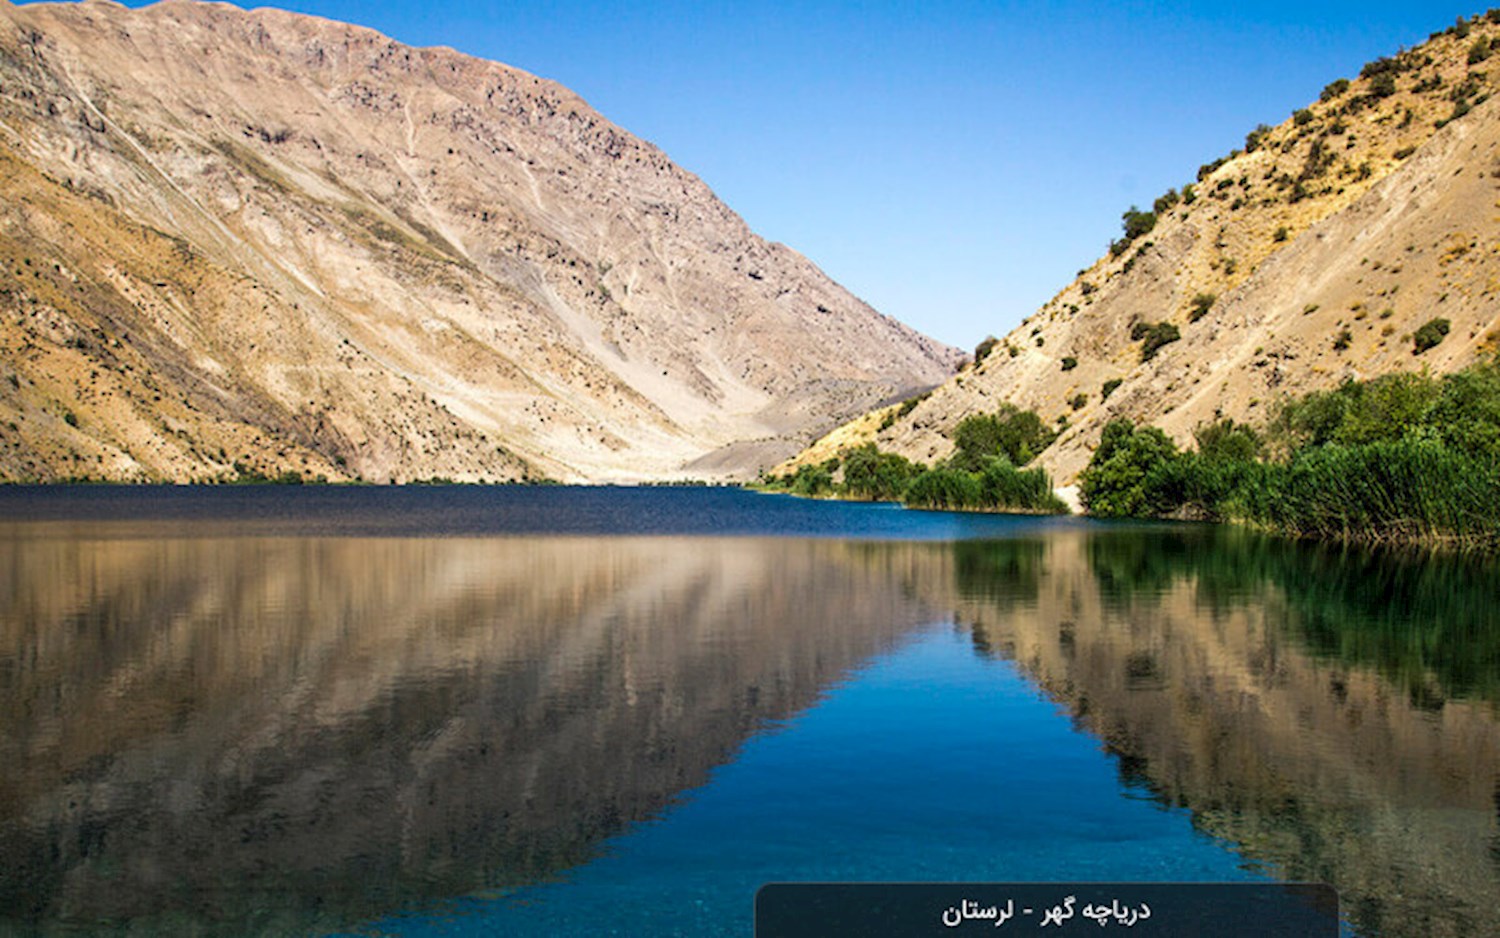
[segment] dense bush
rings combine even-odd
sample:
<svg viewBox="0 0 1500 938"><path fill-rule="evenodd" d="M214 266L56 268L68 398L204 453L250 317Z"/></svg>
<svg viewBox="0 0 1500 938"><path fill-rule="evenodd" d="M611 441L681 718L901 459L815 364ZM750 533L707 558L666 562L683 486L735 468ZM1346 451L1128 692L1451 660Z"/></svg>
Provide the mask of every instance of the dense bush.
<svg viewBox="0 0 1500 938"><path fill-rule="evenodd" d="M1152 427L1136 427L1130 419L1120 418L1108 423L1103 430L1100 443L1079 480L1080 499L1090 513L1100 517L1149 517L1168 514L1180 506L1177 471L1181 456L1175 444L1159 429Z"/></svg>
<svg viewBox="0 0 1500 938"><path fill-rule="evenodd" d="M981 502L981 488L978 478L974 473L958 469L940 467L923 471L912 480L903 497L904 502L913 507L941 509L966 509L978 507Z"/></svg>
<svg viewBox="0 0 1500 938"><path fill-rule="evenodd" d="M1133 241L1154 229L1157 219L1155 212L1143 212L1132 206L1122 214L1122 224L1125 240Z"/></svg>
<svg viewBox="0 0 1500 938"><path fill-rule="evenodd" d="M848 496L878 501L892 501L899 500L910 482L922 469L898 454L880 452L873 442L863 446L846 452L843 458L843 480L840 492Z"/></svg>
<svg viewBox="0 0 1500 938"><path fill-rule="evenodd" d="M1350 86L1350 82L1348 79L1340 78L1329 84L1324 88L1320 96L1320 101L1325 103L1338 97L1347 91Z"/></svg>
<svg viewBox="0 0 1500 938"><path fill-rule="evenodd" d="M1132 326L1130 334L1131 341L1141 341L1141 362L1150 361L1163 346L1180 340L1180 332L1177 326L1169 322L1147 323L1143 321L1137 321Z"/></svg>
<svg viewBox="0 0 1500 938"><path fill-rule="evenodd" d="M1440 344L1449 332L1451 328L1451 324L1447 318L1434 318L1421 325L1413 335L1414 355L1419 355Z"/></svg>
<svg viewBox="0 0 1500 938"><path fill-rule="evenodd" d="M1377 98L1385 98L1394 95L1397 91L1394 73L1388 72L1383 72L1374 76L1370 82L1370 94Z"/></svg>
<svg viewBox="0 0 1500 938"><path fill-rule="evenodd" d="M843 452L840 459L832 459L816 465L804 465L788 476L764 476L760 483L763 488L811 497L828 496L881 501L900 501L912 507L951 510L1017 511L1032 513L1068 513L1068 506L1055 495L1051 478L1043 469L1018 469L1004 455L990 455L978 460L977 468L972 471L949 462L930 468L893 453L881 452L873 442ZM842 480L836 482L834 474L842 465Z"/></svg>
<svg viewBox="0 0 1500 938"><path fill-rule="evenodd" d="M1251 425L1237 423L1231 419L1225 418L1218 421L1201 425L1194 432L1198 455L1204 459L1216 461L1249 461L1259 457L1264 446L1260 435Z"/></svg>
<svg viewBox="0 0 1500 938"><path fill-rule="evenodd" d="M1065 356L1061 361L1061 370L1065 372L1070 371L1077 367L1078 362L1075 356Z"/></svg>
<svg viewBox="0 0 1500 938"><path fill-rule="evenodd" d="M1107 400L1112 393L1123 383L1123 379L1119 378L1114 378L1104 382L1101 387L1101 400Z"/></svg>
<svg viewBox="0 0 1500 938"><path fill-rule="evenodd" d="M1197 452L1180 453L1162 432L1120 419L1109 424L1080 483L1083 502L1095 515L1149 517L1178 514L1241 521L1290 535L1359 541L1457 541L1500 548L1500 365L1489 362L1440 378L1397 373L1366 382L1350 381L1331 391L1312 393L1284 405L1264 435L1245 425L1222 420L1196 430Z"/></svg>
<svg viewBox="0 0 1500 938"><path fill-rule="evenodd" d="M807 496L816 496L830 493L833 487L832 470L826 463L818 465L801 465L790 480L790 490L795 494Z"/></svg>
<svg viewBox="0 0 1500 938"><path fill-rule="evenodd" d="M1015 466L1024 466L1051 443L1056 436L1034 411L1023 411L1006 403L995 414L977 414L964 418L955 429L954 438L956 451L949 461L951 466L969 471L980 471L992 456L1002 456Z"/></svg>
<svg viewBox="0 0 1500 938"><path fill-rule="evenodd" d="M1122 216L1123 237L1110 243L1110 252L1112 256L1117 257L1124 253L1134 241L1153 230L1157 221L1156 212L1143 212L1133 205Z"/></svg>
<svg viewBox="0 0 1500 938"><path fill-rule="evenodd" d="M1003 459L995 458L979 473L979 507L1053 513L1067 513L1067 507L1055 494L1050 476L1040 468L1026 470L1018 469Z"/></svg>

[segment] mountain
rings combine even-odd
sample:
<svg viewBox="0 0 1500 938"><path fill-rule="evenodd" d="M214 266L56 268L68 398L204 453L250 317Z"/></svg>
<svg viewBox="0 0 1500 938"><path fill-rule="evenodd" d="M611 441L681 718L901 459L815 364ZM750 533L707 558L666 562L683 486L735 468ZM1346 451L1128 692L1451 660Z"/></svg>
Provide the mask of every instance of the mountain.
<svg viewBox="0 0 1500 938"><path fill-rule="evenodd" d="M1124 216L1126 235L1009 335L976 349L977 361L924 398L871 413L839 429L797 459L818 461L865 440L923 462L943 458L953 451L952 434L962 418L1010 404L1035 411L1063 432L1038 460L1060 485L1070 483L1087 463L1105 422L1122 416L1159 426L1185 444L1197 425L1223 417L1262 423L1280 398L1392 371L1457 370L1500 347L1500 116L1492 100L1500 54L1500 10L1462 21L1418 47L1368 64L1359 77L1331 82L1316 101L1278 126L1254 129L1242 150L1200 168L1194 182Z"/></svg>
<svg viewBox="0 0 1500 938"><path fill-rule="evenodd" d="M845 418L948 377L961 355L870 309L790 248L761 240L699 180L553 82L446 49L413 49L366 29L279 11L173 0L135 11L109 2L15 6L0 0L0 479L98 478L184 481L293 473L386 481L430 478L599 480L751 475Z"/></svg>

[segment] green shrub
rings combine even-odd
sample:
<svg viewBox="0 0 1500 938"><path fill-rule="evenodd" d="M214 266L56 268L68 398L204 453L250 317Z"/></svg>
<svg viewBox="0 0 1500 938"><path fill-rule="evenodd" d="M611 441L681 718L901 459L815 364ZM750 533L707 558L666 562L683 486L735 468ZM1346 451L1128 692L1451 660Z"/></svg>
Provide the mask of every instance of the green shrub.
<svg viewBox="0 0 1500 938"><path fill-rule="evenodd" d="M996 458L990 461L979 474L977 479L979 488L978 506L990 509L1067 513L1067 506L1056 496L1050 476L1040 468L1025 470L1018 469L1004 459Z"/></svg>
<svg viewBox="0 0 1500 938"><path fill-rule="evenodd" d="M1122 214L1122 224L1125 240L1131 242L1153 230L1157 220L1155 212L1143 212L1132 206Z"/></svg>
<svg viewBox="0 0 1500 938"><path fill-rule="evenodd" d="M1130 335L1131 341L1141 341L1141 362L1150 361L1163 346L1180 340L1180 331L1175 325L1169 322L1148 323L1138 320L1132 327Z"/></svg>
<svg viewBox="0 0 1500 938"><path fill-rule="evenodd" d="M1273 234L1273 242L1280 243L1287 241L1289 236L1289 229L1285 226L1279 226Z"/></svg>
<svg viewBox="0 0 1500 938"><path fill-rule="evenodd" d="M1190 323L1195 323L1200 320L1211 310L1217 299L1216 294L1208 293L1199 293L1193 299L1191 304L1188 318Z"/></svg>
<svg viewBox="0 0 1500 938"><path fill-rule="evenodd" d="M1245 153L1252 153L1258 150L1268 135L1272 132L1273 128L1263 123L1258 125L1246 136L1245 145Z"/></svg>
<svg viewBox="0 0 1500 938"><path fill-rule="evenodd" d="M1492 466L1500 466L1500 363L1491 362L1470 367L1443 377L1421 418L1422 425L1440 437L1448 445Z"/></svg>
<svg viewBox="0 0 1500 938"><path fill-rule="evenodd" d="M1078 364L1076 357L1070 356L1065 356L1061 361L1061 368L1064 372L1073 370Z"/></svg>
<svg viewBox="0 0 1500 938"><path fill-rule="evenodd" d="M1271 431L1278 439L1282 448L1292 450L1331 444L1357 445L1394 440L1423 425L1440 394L1440 383L1428 376L1396 372L1368 381L1347 381L1331 391L1312 392L1283 405L1271 425Z"/></svg>
<svg viewBox="0 0 1500 938"><path fill-rule="evenodd" d="M948 462L951 466L969 471L980 471L992 457L1003 456L1014 465L1024 466L1049 445L1056 436L1034 411L1024 411L1005 403L996 413L971 415L960 422L954 431L955 453Z"/></svg>
<svg viewBox="0 0 1500 938"><path fill-rule="evenodd" d="M1164 215L1174 207L1180 201L1180 194L1174 189L1170 189L1165 193L1156 199L1153 205L1154 213L1158 216Z"/></svg>
<svg viewBox="0 0 1500 938"><path fill-rule="evenodd" d="M1113 378L1104 382L1101 387L1101 401L1105 400L1123 383L1123 379L1119 378Z"/></svg>
<svg viewBox="0 0 1500 938"><path fill-rule="evenodd" d="M921 469L899 454L880 452L873 442L862 446L845 452L843 458L843 479L841 493L853 497L879 501L894 501L900 499L909 483Z"/></svg>
<svg viewBox="0 0 1500 938"><path fill-rule="evenodd" d="M1259 434L1250 425L1237 423L1231 419L1225 418L1218 421L1200 425L1194 432L1198 455L1202 459L1219 462L1230 461L1248 461L1257 458L1262 450L1262 442Z"/></svg>
<svg viewBox="0 0 1500 938"><path fill-rule="evenodd" d="M974 353L974 363L977 365L986 359L998 344L998 340L994 336L989 336L980 342L976 347Z"/></svg>
<svg viewBox="0 0 1500 938"><path fill-rule="evenodd" d="M1295 126L1304 126L1310 123L1313 119L1313 115L1311 111L1307 109L1297 109L1293 115L1293 122Z"/></svg>
<svg viewBox="0 0 1500 938"><path fill-rule="evenodd" d="M1181 506L1183 500L1178 464L1182 458L1176 446L1162 431L1153 427L1136 427L1130 419L1121 418L1108 422L1103 430L1100 443L1079 479L1081 501L1091 514L1101 517L1147 517L1167 514Z"/></svg>
<svg viewBox="0 0 1500 938"><path fill-rule="evenodd" d="M1449 332L1451 325L1448 319L1439 317L1429 320L1417 329L1412 338L1414 347L1413 355L1420 355L1440 344Z"/></svg>
<svg viewBox="0 0 1500 938"><path fill-rule="evenodd" d="M1085 393L1077 393L1069 401L1071 409L1075 411L1082 409L1088 403L1088 395Z"/></svg>
<svg viewBox="0 0 1500 938"><path fill-rule="evenodd" d="M1352 334L1350 330L1346 328L1340 331L1335 338L1332 348L1336 351L1341 352L1349 348L1352 342Z"/></svg>
<svg viewBox="0 0 1500 938"><path fill-rule="evenodd" d="M1205 518L1243 521L1289 535L1360 541L1426 541L1449 538L1487 547L1500 546L1500 364L1491 362L1442 377L1396 373L1366 382L1349 381L1332 391L1310 394L1284 405L1265 439L1251 427L1225 420L1196 429L1198 452L1179 455L1162 434L1121 421L1111 422L1079 483L1085 504L1096 515L1148 517L1180 512Z"/></svg>
<svg viewBox="0 0 1500 938"><path fill-rule="evenodd" d="M1344 94L1350 88L1350 81L1344 78L1340 78L1328 84L1322 91L1320 95L1320 101L1325 103Z"/></svg>
<svg viewBox="0 0 1500 938"><path fill-rule="evenodd" d="M811 497L829 494L833 488L832 471L826 464L814 465L804 465L798 467L790 481L789 488L794 494Z"/></svg>
<svg viewBox="0 0 1500 938"><path fill-rule="evenodd" d="M907 487L904 497L905 504L915 507L938 509L963 509L977 507L981 504L981 490L979 481L973 473L959 469L949 468L933 468L918 474Z"/></svg>

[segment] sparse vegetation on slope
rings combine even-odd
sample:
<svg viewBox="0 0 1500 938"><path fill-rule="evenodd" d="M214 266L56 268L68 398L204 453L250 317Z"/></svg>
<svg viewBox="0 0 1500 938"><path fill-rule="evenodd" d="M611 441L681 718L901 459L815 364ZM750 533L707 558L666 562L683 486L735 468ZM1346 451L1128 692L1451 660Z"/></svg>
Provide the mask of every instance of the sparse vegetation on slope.
<svg viewBox="0 0 1500 938"><path fill-rule="evenodd" d="M1224 418L1259 425L1278 399L1336 386L1342 379L1426 368L1442 373L1465 367L1500 343L1494 312L1500 286L1500 244L1492 224L1500 170L1500 112L1491 97L1499 75L1492 50L1500 39L1500 15L1486 14L1436 33L1424 44L1371 62L1356 74L1309 90L1309 104L1250 132L1244 149L1204 163L1193 182L1125 212L1109 250L1006 336L998 337L966 374L939 387L911 413L892 417L862 438L927 464L951 457L959 424L1004 402L1035 413L1059 434L1038 459L1063 485L1078 479L1105 425L1119 416L1158 427L1179 447L1191 444L1195 426ZM1446 334L1429 322L1447 320Z"/></svg>

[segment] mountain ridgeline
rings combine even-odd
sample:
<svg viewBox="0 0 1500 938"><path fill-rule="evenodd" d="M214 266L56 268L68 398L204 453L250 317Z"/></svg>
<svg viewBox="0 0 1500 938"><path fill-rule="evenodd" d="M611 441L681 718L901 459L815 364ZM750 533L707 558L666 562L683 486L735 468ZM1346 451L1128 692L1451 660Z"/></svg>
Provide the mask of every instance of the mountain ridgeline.
<svg viewBox="0 0 1500 938"><path fill-rule="evenodd" d="M175 481L312 477L377 480L626 480L749 476L851 416L947 378L962 356L873 311L791 249L760 239L699 180L553 82L446 49L412 49L366 29L279 11L171 1L135 11L109 2L15 6L0 0L0 480L98 479Z"/></svg>
<svg viewBox="0 0 1500 938"><path fill-rule="evenodd" d="M1461 20L1418 47L1367 64L1358 76L1334 80L1309 104L1278 125L1253 128L1241 149L1199 168L1195 179L1123 214L1122 234L1100 258L1008 335L981 343L970 366L928 395L872 412L840 428L778 471L817 464L863 443L924 463L950 458L963 420L1009 407L1036 412L1059 433L1034 462L1062 486L1077 481L1111 420L1123 418L1160 427L1179 444L1191 444L1195 429L1226 419L1265 427L1285 400L1392 373L1451 373L1490 358L1500 343L1500 115L1492 98L1500 72L1500 10Z"/></svg>

